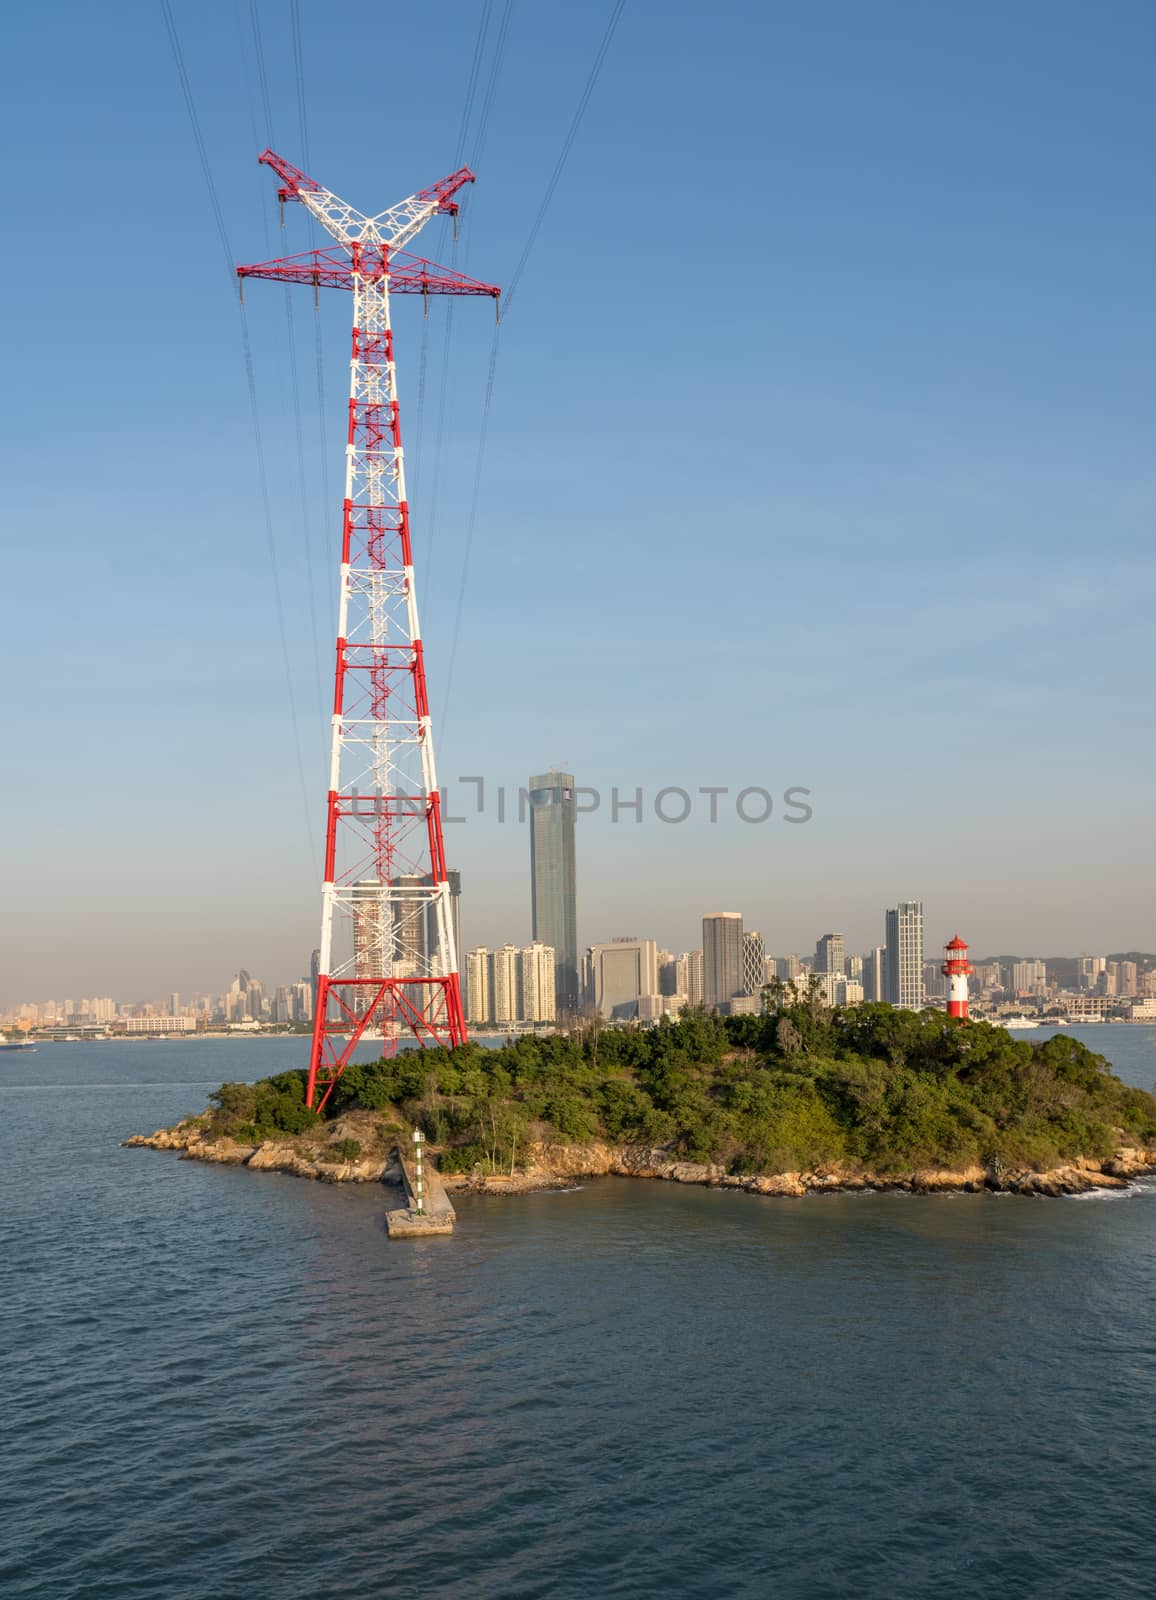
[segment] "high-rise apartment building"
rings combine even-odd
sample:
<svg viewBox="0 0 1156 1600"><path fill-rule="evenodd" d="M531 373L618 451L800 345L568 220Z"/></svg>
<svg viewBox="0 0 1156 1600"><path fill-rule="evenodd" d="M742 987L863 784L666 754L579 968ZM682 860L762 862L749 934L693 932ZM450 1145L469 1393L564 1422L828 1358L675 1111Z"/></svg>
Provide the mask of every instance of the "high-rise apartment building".
<svg viewBox="0 0 1156 1600"><path fill-rule="evenodd" d="M427 927L426 922L429 901L425 886L430 880L418 874L401 874L396 880L390 898L392 907L393 927L392 952L394 976L409 977L420 975L425 969L424 962L427 945Z"/></svg>
<svg viewBox="0 0 1156 1600"><path fill-rule="evenodd" d="M885 913L885 950L886 1000L893 1005L905 1009L920 1010L923 1004L923 902L900 902L898 907Z"/></svg>
<svg viewBox="0 0 1156 1600"><path fill-rule="evenodd" d="M791 954L784 957L776 958L776 975L782 982L800 982L803 976L803 964L800 957L796 954Z"/></svg>
<svg viewBox="0 0 1156 1600"><path fill-rule="evenodd" d="M1077 970L1079 987L1083 990L1091 990L1095 988L1100 974L1106 970L1107 964L1107 958L1103 956L1080 956L1078 960Z"/></svg>
<svg viewBox="0 0 1156 1600"><path fill-rule="evenodd" d="M490 959L492 1021L499 1024L518 1021L519 949L510 943L492 952Z"/></svg>
<svg viewBox="0 0 1156 1600"><path fill-rule="evenodd" d="M766 981L765 966L765 943L761 934L756 930L744 932L742 949L743 971L742 992L748 995L759 995Z"/></svg>
<svg viewBox="0 0 1156 1600"><path fill-rule="evenodd" d="M632 1020L638 1016L640 998L658 995L657 952L655 940L620 938L609 943L592 946L588 953L592 1005L605 1019Z"/></svg>
<svg viewBox="0 0 1156 1600"><path fill-rule="evenodd" d="M1107 963L1107 969L1115 977L1115 994L1121 997L1131 997L1137 995L1139 982L1138 963L1126 961L1111 961Z"/></svg>
<svg viewBox="0 0 1156 1600"><path fill-rule="evenodd" d="M529 778L529 800L532 939L555 949L555 990L558 1013L567 1016L576 1010L579 998L575 837L576 803L573 775L554 771Z"/></svg>
<svg viewBox="0 0 1156 1600"><path fill-rule="evenodd" d="M478 1025L487 1024L492 1020L489 950L485 947L479 947L465 957L465 993L467 1022Z"/></svg>
<svg viewBox="0 0 1156 1600"><path fill-rule="evenodd" d="M1044 961L1034 959L1012 963L1011 986L1014 993L1021 996L1044 997L1047 992L1047 982L1046 965Z"/></svg>
<svg viewBox="0 0 1156 1600"><path fill-rule="evenodd" d="M353 917L354 975L355 979L377 979L386 977L386 944L382 906L382 886L376 878L355 882L352 887Z"/></svg>
<svg viewBox="0 0 1156 1600"><path fill-rule="evenodd" d="M519 1020L531 1022L553 1022L556 1015L555 980L555 953L550 947L535 941L519 952Z"/></svg>
<svg viewBox="0 0 1156 1600"><path fill-rule="evenodd" d="M707 1010L714 1009L743 991L743 921L741 912L710 913L703 918L703 999Z"/></svg>
<svg viewBox="0 0 1156 1600"><path fill-rule="evenodd" d="M675 982L674 993L685 995L687 1005L692 1008L700 1007L703 1003L703 954L701 950L694 950L677 956L675 962Z"/></svg>
<svg viewBox="0 0 1156 1600"><path fill-rule="evenodd" d="M521 1022L541 1023L554 1021L556 1013L554 992L555 954L548 946L535 942L521 949L511 944L492 951L482 946L466 954L463 964L464 994L468 1022L477 1026Z"/></svg>

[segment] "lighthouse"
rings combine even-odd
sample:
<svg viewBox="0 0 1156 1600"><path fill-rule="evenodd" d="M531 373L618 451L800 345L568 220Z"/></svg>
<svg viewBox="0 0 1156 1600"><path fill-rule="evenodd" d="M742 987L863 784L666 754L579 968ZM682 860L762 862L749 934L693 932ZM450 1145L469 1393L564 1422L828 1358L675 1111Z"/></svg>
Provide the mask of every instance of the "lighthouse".
<svg viewBox="0 0 1156 1600"><path fill-rule="evenodd" d="M947 1015L967 1021L968 1016L968 975L974 970L967 959L968 945L957 935L944 947L945 958L940 971L947 979Z"/></svg>

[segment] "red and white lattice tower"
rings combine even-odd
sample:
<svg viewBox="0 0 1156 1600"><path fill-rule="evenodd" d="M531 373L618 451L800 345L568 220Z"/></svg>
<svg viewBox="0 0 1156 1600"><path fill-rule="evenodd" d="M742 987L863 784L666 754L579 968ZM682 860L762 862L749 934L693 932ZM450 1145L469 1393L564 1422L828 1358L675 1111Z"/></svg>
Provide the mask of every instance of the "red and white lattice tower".
<svg viewBox="0 0 1156 1600"><path fill-rule="evenodd" d="M940 971L947 979L947 1015L967 1021L968 1016L968 977L974 970L967 958L968 945L957 935L944 947L945 958Z"/></svg>
<svg viewBox="0 0 1156 1600"><path fill-rule="evenodd" d="M474 176L466 167L376 216L365 216L267 149L259 159L281 178L280 201L300 201L338 245L236 270L239 276L349 289L354 297L331 755L327 801L319 974L307 1095L310 1107L322 1108L362 1037L380 1033L387 1051L408 1031L422 1045L456 1045L466 1040L415 582L390 315L391 293L499 296L499 290L402 251L434 215L457 215L454 195Z"/></svg>

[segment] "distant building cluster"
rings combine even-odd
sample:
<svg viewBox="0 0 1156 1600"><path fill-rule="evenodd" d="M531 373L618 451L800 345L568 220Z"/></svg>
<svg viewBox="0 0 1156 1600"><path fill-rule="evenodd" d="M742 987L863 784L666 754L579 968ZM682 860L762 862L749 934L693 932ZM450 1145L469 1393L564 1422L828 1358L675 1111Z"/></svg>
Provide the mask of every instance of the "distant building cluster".
<svg viewBox="0 0 1156 1600"><path fill-rule="evenodd" d="M467 954L463 978L467 1023L479 1027L508 1025L518 1023L554 1023L557 1013L556 984L557 955L554 948L537 940L524 947L508 944L495 950L479 947Z"/></svg>
<svg viewBox="0 0 1156 1600"><path fill-rule="evenodd" d="M648 1022L698 1006L725 1014L759 1013L769 1005L776 984L814 985L829 1005L855 1005L866 1000L885 1000L915 1010L924 1005L923 912L920 902L903 902L885 915L886 943L863 955L848 955L842 933L827 933L818 940L813 958L769 955L761 932L745 929L743 915L736 911L711 912L702 918L702 947L677 954L659 947L656 940L625 935L587 947L579 973L576 1011L612 1022ZM510 1010L518 1002L506 1001L506 1014L500 1014L498 995L511 993L507 979L498 976L522 954L511 944L502 951L476 950L467 957L467 1017L474 1026L536 1020L526 1008Z"/></svg>
<svg viewBox="0 0 1156 1600"><path fill-rule="evenodd" d="M997 1017L1012 1012L1043 1015L1062 1015L1072 1022L1105 1020L1156 1021L1156 965L1147 964L1152 959L1083 955L1072 958L1039 959L1008 956L975 963L971 992L987 1012Z"/></svg>
<svg viewBox="0 0 1156 1600"><path fill-rule="evenodd" d="M460 873L450 869L450 930L457 956L467 1023L474 1028L532 1028L597 1016L608 1022L647 1024L690 1007L730 1014L758 1013L773 1004L782 984L817 993L831 1007L883 1001L907 1010L948 1006L948 983L940 956L925 956L923 902L902 900L883 915L883 943L860 953L849 953L842 932L826 932L817 939L813 955L770 953L762 932L746 928L740 911L713 911L702 917L702 948L673 953L649 937L622 936L588 946L580 958L578 940L576 843L577 791L574 774L554 769L528 779L531 943L475 948L462 955ZM124 1003L105 996L23 1004L0 1018L0 1027L42 1032L180 1033L213 1028L240 1030L308 1025L313 1021L320 953L314 950L308 976L271 989L243 968L222 994L170 995L159 1001ZM976 961L969 970L971 1014L998 1017L1016 1013L1062 1016L1072 1021L1156 1020L1156 958L1136 954L1043 959L1018 954ZM352 966L359 980L424 970L439 941L429 905L427 878L400 879L388 903L376 879L355 884Z"/></svg>
<svg viewBox="0 0 1156 1600"><path fill-rule="evenodd" d="M149 1001L119 1002L110 997L53 1000L21 1004L0 1018L0 1026L22 1030L70 1035L110 1033L134 1036L191 1033L213 1028L254 1030L263 1026L305 1024L312 1021L316 971L293 984L269 988L243 968L222 994L196 993L185 996L175 991L162 998ZM313 964L316 969L317 955L314 951Z"/></svg>

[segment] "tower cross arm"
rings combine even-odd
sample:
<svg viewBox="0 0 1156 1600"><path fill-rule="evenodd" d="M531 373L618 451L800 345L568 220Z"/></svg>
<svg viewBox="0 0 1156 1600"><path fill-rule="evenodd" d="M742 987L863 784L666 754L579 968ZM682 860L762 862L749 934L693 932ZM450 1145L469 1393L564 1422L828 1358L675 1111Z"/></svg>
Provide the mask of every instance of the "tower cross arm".
<svg viewBox="0 0 1156 1600"><path fill-rule="evenodd" d="M260 164L268 165L282 181L277 196L282 201L299 201L336 240L343 243L381 244L392 250L400 248L416 235L435 214L457 216L459 206L454 197L464 185L475 181L475 176L468 167L464 167L371 218L367 216L309 177L268 147L258 158Z"/></svg>
<svg viewBox="0 0 1156 1600"><path fill-rule="evenodd" d="M464 185L476 181L474 173L467 167L463 167L436 183L377 215L373 220L383 242L395 249L400 248L416 235L433 216L438 214L456 216L460 207L454 197Z"/></svg>
<svg viewBox="0 0 1156 1600"><path fill-rule="evenodd" d="M366 280L388 275L390 292L407 294L500 297L501 289L408 253L361 247L356 254L357 275ZM325 249L259 263L240 265L235 269L239 279L254 278L350 290L355 287L355 258L344 250Z"/></svg>
<svg viewBox="0 0 1156 1600"><path fill-rule="evenodd" d="M379 236L372 220L302 172L268 147L258 158L259 163L269 166L283 181L277 192L280 201L299 201L338 242L357 240L376 241Z"/></svg>

